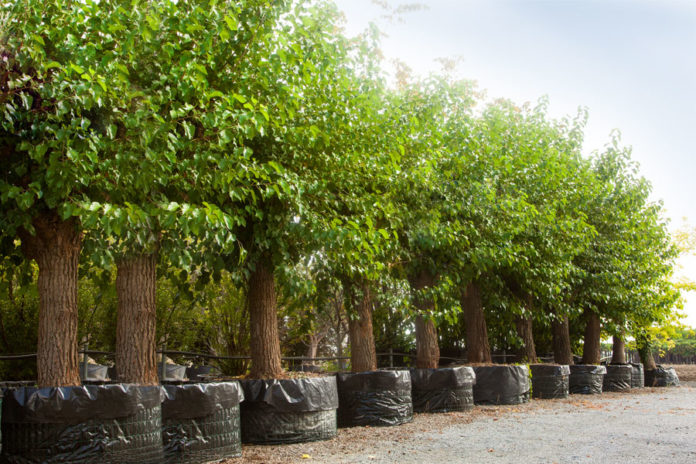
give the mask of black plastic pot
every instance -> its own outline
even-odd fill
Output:
[[[476,383],[473,388],[475,404],[492,404],[496,405],[505,404],[520,404],[528,402],[530,397],[529,368],[527,365],[491,365],[489,366],[475,366]]]
[[[2,454],[0,462],[29,464],[34,463],[50,463],[73,464],[92,462],[103,464],[131,463],[158,464],[162,461],[161,410],[161,389],[157,386],[146,387],[121,384],[95,386],[45,388],[25,387],[7,391],[4,396],[2,415]]]
[[[631,388],[643,388],[645,384],[644,379],[644,367],[642,363],[631,363],[632,368],[631,383]]]
[[[475,383],[475,373],[471,367],[456,367],[452,368],[426,369],[411,369],[410,372],[412,389],[411,389],[414,412],[441,412],[464,411],[472,409],[474,405],[473,392],[473,387]]]
[[[410,372],[406,370],[380,370],[376,371],[357,373],[338,373],[337,379],[339,398],[338,423],[340,427],[361,426],[386,426],[399,425],[411,421],[413,416],[413,406],[411,392],[411,379]]]
[[[177,385],[163,385],[164,395],[162,406],[162,435],[165,463],[194,464],[241,456],[240,409],[239,404],[245,398],[238,382],[213,383]]]
[[[337,434],[336,411],[339,403],[335,376],[300,379],[240,380],[244,393],[244,400],[241,404],[242,443],[271,444],[299,443],[333,438]]]
[[[568,365],[540,364],[533,364],[529,366],[531,371],[532,393],[532,398],[549,399],[567,398],[569,395],[569,385],[570,369]]]
[[[645,387],[656,387],[679,386],[679,380],[675,370],[671,367],[665,367],[658,364],[654,370],[644,370],[645,380]]]
[[[579,364],[570,366],[569,391],[572,394],[602,394],[603,378],[607,371],[606,367],[602,365],[587,365]]]
[[[607,372],[603,380],[603,391],[621,392],[630,390],[631,386],[632,366],[628,364],[610,364],[606,366]]]

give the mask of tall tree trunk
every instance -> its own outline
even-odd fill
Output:
[[[278,327],[275,283],[273,272],[266,263],[267,259],[262,258],[257,262],[255,270],[251,273],[248,284],[247,301],[250,318],[250,343],[252,363],[251,368],[251,377],[259,379],[280,377],[283,372],[282,368]]]
[[[144,385],[154,385],[158,384],[156,345],[156,269],[158,254],[154,253],[125,257],[117,261],[116,287],[118,300],[116,342],[116,366],[120,382]]]
[[[653,370],[657,368],[656,363],[653,356],[652,349],[651,345],[648,338],[645,334],[639,334],[636,338],[638,352],[642,363],[643,363],[645,370]]]
[[[371,290],[368,282],[364,281],[359,284],[359,286],[352,282],[344,281],[344,289],[353,314],[349,314],[349,336],[351,347],[351,372],[358,372],[373,371],[377,369],[376,353],[372,320],[372,299]]]
[[[478,286],[473,282],[468,284],[461,298],[461,303],[466,326],[466,337],[467,357],[469,363],[491,363],[492,361],[485,318],[480,292]]]
[[[554,354],[554,360],[557,364],[566,365],[570,365],[574,364],[572,351],[570,343],[569,324],[568,316],[563,316],[560,320],[555,318],[552,322],[553,350]]]
[[[20,235],[25,256],[36,261],[39,268],[38,284],[39,304],[39,318],[37,356],[38,386],[43,387],[80,385],[77,338],[78,318],[77,298],[78,280],[78,264],[82,241],[82,235],[77,221],[73,219],[63,221],[54,213],[48,213],[34,219],[35,236],[23,231]]]
[[[412,290],[415,294],[415,305],[420,313],[415,319],[416,349],[417,347],[416,362],[416,368],[437,368],[439,363],[440,353],[437,334],[437,330],[430,316],[434,308],[434,303],[432,298],[423,296],[420,292],[425,289],[433,287],[435,279],[433,275],[426,271],[422,271],[409,279]]]
[[[625,342],[623,337],[614,335],[613,338],[613,348],[611,364],[626,364]]]
[[[584,318],[586,322],[586,327],[584,339],[583,356],[582,360],[583,364],[599,364],[601,360],[600,333],[601,332],[599,315],[587,308],[584,312]]]
[[[516,326],[517,332],[523,342],[523,345],[518,352],[522,362],[529,363],[537,363],[538,361],[533,336],[533,322],[531,316],[519,317],[516,320]]]

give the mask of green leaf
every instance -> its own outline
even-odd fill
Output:
[[[73,210],[73,205],[70,203],[63,203],[61,210],[60,215],[63,220],[67,220],[72,216]]]
[[[238,30],[238,22],[237,18],[233,15],[229,14],[224,17],[224,19],[230,31],[234,31]]]
[[[84,74],[84,69],[80,66],[74,63],[70,63],[70,68],[80,75]]]
[[[280,165],[277,162],[273,161],[268,161],[268,163],[267,164],[273,168],[276,172],[276,173],[280,174],[282,173],[282,169]]]
[[[116,136],[116,126],[113,124],[108,124],[106,128],[106,130],[108,137],[112,140],[114,140]]]
[[[23,105],[26,110],[31,110],[32,105],[33,101],[33,97],[27,93],[21,93],[20,96]]]
[[[190,140],[193,138],[194,134],[194,127],[188,122],[184,121],[182,124],[183,127],[187,138]]]

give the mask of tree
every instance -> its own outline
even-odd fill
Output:
[[[322,241],[332,237],[326,232],[338,227],[344,217],[340,211],[346,184],[355,171],[363,169],[362,151],[364,128],[369,125],[374,111],[375,87],[371,75],[374,71],[367,47],[363,41],[349,42],[336,27],[338,16],[334,8],[321,4],[314,6],[295,5],[292,11],[284,14],[258,51],[268,56],[255,63],[253,79],[236,92],[246,101],[255,102],[266,110],[256,130],[238,134],[230,143],[238,146],[244,156],[230,159],[224,169],[233,178],[241,173],[242,177],[227,201],[220,206],[241,225],[237,235],[245,250],[242,273],[247,286],[247,307],[250,314],[252,377],[266,378],[282,376],[277,324],[277,275],[285,272],[303,255],[308,256],[320,250]]]
[[[220,256],[236,250],[234,230],[241,219],[227,215],[215,204],[237,181],[220,167],[231,162],[229,150],[230,126],[243,133],[259,126],[265,110],[246,101],[233,91],[248,75],[237,70],[247,70],[258,56],[261,39],[277,18],[279,8],[272,8],[264,1],[251,0],[239,5],[184,1],[167,1],[125,9],[117,1],[81,4],[75,14],[86,21],[81,67],[96,75],[112,75],[103,95],[81,102],[96,112],[93,128],[102,136],[94,144],[100,156],[98,181],[91,185],[91,194],[73,211],[91,233],[88,248],[94,263],[105,267],[114,262],[117,269],[118,314],[116,355],[119,375],[123,381],[148,384],[157,383],[155,344],[157,264],[161,253],[187,272],[197,266],[201,273],[198,280],[204,283],[212,273],[218,276],[224,264]],[[231,150],[234,156],[243,156],[239,150]]]
[[[593,158],[593,168],[599,187],[595,194],[587,198],[585,210],[589,221],[597,232],[588,249],[578,255],[575,261],[578,271],[573,304],[583,309],[586,327],[582,362],[590,364],[599,363],[599,343],[602,319],[612,335],[622,336],[623,331],[646,327],[669,314],[678,300],[678,294],[669,282],[677,251],[670,242],[660,204],[649,203],[650,184],[637,174],[638,167],[630,158],[630,149],[620,147],[618,137],[614,137],[603,153]]]
[[[467,331],[467,347],[469,362],[490,362],[489,334],[484,307],[488,307],[498,324],[493,326],[502,340],[508,340],[510,325],[519,329],[517,345],[524,349],[523,356],[534,362],[535,356],[531,326],[534,319],[547,323],[550,318],[548,308],[557,305],[567,283],[573,256],[583,247],[590,229],[576,206],[577,188],[582,185],[584,165],[579,154],[585,115],[581,111],[574,120],[549,121],[546,116],[546,103],[543,99],[536,107],[518,107],[508,101],[501,100],[487,106],[480,117],[469,128],[458,133],[452,129],[446,131],[453,155],[446,170],[449,202],[456,208],[456,218],[462,226],[454,254],[457,259],[450,267],[449,280],[463,283],[466,289],[461,296],[461,305]]]
[[[408,282],[411,290],[411,311],[415,325],[416,347],[416,366],[420,368],[437,368],[440,356],[437,331],[437,325],[447,318],[452,319],[459,306],[442,306],[443,296],[449,289],[447,279],[440,279],[452,261],[451,250],[462,229],[446,196],[445,187],[447,180],[442,178],[442,168],[451,155],[452,146],[445,145],[446,134],[451,130],[464,135],[470,122],[476,95],[470,82],[454,80],[448,77],[432,76],[424,80],[411,82],[404,76],[399,88],[391,96],[389,115],[391,119],[388,126],[393,132],[392,138],[400,151],[399,169],[394,173],[389,195],[396,209],[392,227],[399,240],[398,244],[395,270]]]
[[[4,4],[0,13],[3,22],[0,40],[0,95],[2,123],[0,129],[0,157],[5,168],[0,179],[0,201],[2,228],[2,252],[6,255],[16,253],[15,239],[20,237],[22,253],[26,259],[36,261],[39,268],[39,295],[40,307],[37,363],[39,386],[66,386],[79,384],[77,345],[77,296],[78,262],[83,236],[79,218],[73,216],[75,201],[87,197],[91,183],[95,181],[95,165],[98,159],[97,141],[101,136],[93,131],[95,113],[83,105],[84,100],[99,99],[104,93],[105,77],[80,66],[84,57],[81,42],[69,39],[81,36],[82,26],[76,17],[83,5],[64,8],[61,2],[37,2],[28,0]]]

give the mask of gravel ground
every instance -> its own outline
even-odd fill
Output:
[[[245,446],[242,458],[225,461],[229,464],[314,462],[327,463],[436,463],[440,462],[511,463],[653,463],[657,462],[693,464],[696,460],[696,381],[686,380],[681,387],[635,389],[628,393],[606,393],[595,396],[572,395],[568,400],[533,400],[528,404],[517,406],[477,407],[470,413],[417,414],[412,423],[396,427],[361,427],[341,429],[335,439],[323,442],[280,446]]]

